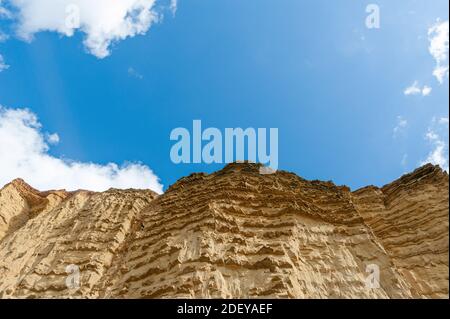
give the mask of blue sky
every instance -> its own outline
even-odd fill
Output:
[[[86,34],[80,31],[69,37],[53,31],[36,32],[32,40],[26,41],[16,34],[21,19],[3,18],[0,27],[9,37],[0,43],[0,54],[9,68],[0,72],[0,104],[5,108],[27,108],[39,118],[42,133],[57,133],[60,141],[47,150],[52,157],[97,164],[139,162],[151,168],[166,187],[192,172],[213,172],[224,165],[188,164],[173,165],[169,151],[174,142],[169,139],[170,131],[177,127],[191,128],[193,120],[200,119],[205,127],[279,128],[279,168],[293,172],[307,179],[329,180],[355,188],[371,184],[382,185],[417,167],[434,153],[440,142],[445,143],[443,154],[448,163],[448,76],[440,83],[433,73],[437,62],[429,51],[430,43],[429,28],[448,20],[448,0],[378,1],[210,0],[179,0],[174,14],[167,8],[168,3],[155,3],[164,18],[154,22],[145,34],[132,36],[112,44],[110,56],[99,58],[82,44]],[[366,28],[366,5],[374,3],[380,6],[380,29]],[[405,95],[405,90],[416,82],[421,93]],[[421,87],[432,88],[430,95],[423,96]],[[448,63],[448,27],[447,23],[447,67]]]

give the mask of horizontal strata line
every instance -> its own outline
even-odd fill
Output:
[[[168,252],[163,250],[170,248],[166,244],[162,245],[155,244],[156,247],[152,247],[147,250],[139,252],[134,252],[135,256],[129,256],[127,261],[133,268],[137,266],[142,263],[148,264],[154,262],[163,257],[168,257],[180,252],[183,248],[179,248],[172,246]],[[260,255],[281,256],[286,256],[284,250],[285,248],[280,241],[279,243],[275,243],[275,247],[280,250],[276,250],[271,247],[267,246],[261,246],[258,251],[250,252],[243,250],[237,250],[232,253],[236,256],[256,256]],[[207,250],[208,246],[202,246],[201,248],[206,248]],[[150,254],[153,257],[148,258]],[[266,249],[273,250],[270,252]]]
[[[254,200],[250,202],[247,200],[242,202],[230,201],[229,199],[223,200],[211,199],[206,202],[202,201],[196,202],[190,201],[190,207],[198,210],[207,209],[211,207],[220,207],[225,209],[229,208],[230,209],[237,207],[236,212],[237,214],[239,210],[251,210],[254,212],[258,212],[267,216],[278,213],[277,211],[281,209],[289,208],[298,210],[302,208],[314,212],[328,212],[329,210],[326,211],[314,204],[307,204],[295,198],[291,198],[281,202],[275,202],[270,207],[263,201],[258,201],[257,204]],[[181,199],[178,204],[174,204],[181,207],[178,210],[174,207],[162,205],[158,205],[150,206],[149,209],[154,210],[165,210],[167,207],[169,214],[185,213],[186,211],[182,206],[183,201]],[[161,216],[153,214],[151,215],[156,219],[162,220],[167,218],[167,215]],[[272,213],[267,212],[267,210],[272,210]],[[294,202],[296,206],[292,206]],[[242,213],[243,216],[247,215]],[[190,213],[192,213],[191,209]]]
[[[435,179],[436,174],[434,172],[430,172],[420,177],[415,177],[411,176],[409,180],[400,179],[396,181],[381,188],[382,192],[388,196],[390,196],[405,189],[420,188],[426,185],[432,184],[437,186],[448,185],[448,179],[443,178]]]
[[[443,262],[436,262],[436,260],[430,261],[427,262],[422,260],[421,264],[417,263],[411,264],[405,264],[408,262],[412,262],[407,260],[407,259],[411,259],[419,256],[411,256],[413,257],[405,258],[406,259],[401,258],[394,258],[394,262],[395,262],[398,269],[403,270],[408,270],[413,271],[417,274],[418,271],[423,272],[431,272],[435,270],[437,268],[443,268],[443,270],[447,270],[448,266],[445,262],[447,259],[448,261],[448,256],[444,256],[444,261]],[[442,255],[446,255],[443,252]],[[428,268],[423,268],[426,267]],[[444,276],[444,271],[443,274]],[[437,275],[436,273],[435,276]]]
[[[432,214],[440,214],[444,215],[446,210],[444,205],[434,207],[430,207],[421,203],[414,203],[413,205],[409,205],[409,207],[397,207],[385,210],[390,214],[385,215],[386,220],[394,220],[400,218],[406,217],[407,218],[411,216],[417,216],[417,212],[421,212],[424,215],[429,216]]]
[[[159,274],[170,270],[171,266],[165,267],[152,267],[151,264],[156,262],[163,257],[173,257],[172,255],[177,253],[179,250],[174,250],[163,253],[161,253],[149,259],[145,259],[149,255],[139,255],[139,258],[134,259],[134,262],[128,264],[127,268],[132,269],[134,272],[141,268],[148,267],[151,269],[153,274]],[[186,260],[182,262],[176,259],[171,262],[172,266],[180,265],[187,266],[193,263],[199,263],[211,265],[212,264],[220,266],[235,266],[239,268],[245,268],[247,267],[236,263],[219,263],[220,260],[216,261],[205,255],[201,255],[195,260]],[[265,260],[270,257],[274,257],[273,261],[283,261],[286,265],[289,264],[289,269],[299,265],[296,260],[293,260],[285,254],[283,254],[281,259],[279,254],[267,253],[260,255],[265,257],[258,260],[253,263],[249,263],[252,265]],[[235,258],[228,256],[228,260],[239,260],[238,256],[254,257],[257,255],[238,252],[235,254]],[[315,260],[320,261],[321,259],[318,255],[316,259],[309,260],[311,261]],[[354,269],[359,269],[359,266],[355,265]],[[250,269],[254,269],[254,268],[246,266]],[[267,267],[262,267],[262,269],[267,269]],[[143,275],[138,276],[142,277]]]
[[[425,239],[423,240],[411,243],[405,241],[404,244],[398,244],[394,242],[390,241],[383,240],[383,244],[385,248],[394,252],[394,250],[396,254],[402,254],[401,251],[405,250],[410,249],[424,253],[428,251],[429,252],[439,251],[443,249],[448,249],[448,245],[443,241],[448,239],[440,236],[429,241]]]
[[[212,260],[205,256],[203,258],[202,256],[197,260],[193,261],[185,261],[182,263],[176,260],[172,262],[165,267],[162,268],[158,267],[153,267],[146,265],[150,267],[145,270],[139,275],[132,275],[128,276],[125,274],[122,281],[125,283],[132,283],[141,282],[146,279],[153,275],[158,275],[164,273],[169,273],[175,266],[182,265],[186,267],[192,265],[200,265],[222,267],[229,267],[250,270],[270,269],[270,267],[277,267],[279,268],[292,269],[296,266],[286,261],[280,264],[275,261],[276,260],[271,260],[267,257],[264,258],[253,263],[237,264],[234,259],[228,258],[229,262],[223,261],[223,262]],[[269,262],[274,264],[272,265],[264,265],[264,261]],[[137,271],[136,267],[133,272]]]
[[[153,297],[150,298],[158,298],[155,296],[158,296],[160,291],[167,291],[166,287],[174,288],[179,293],[183,293],[183,287],[186,286],[192,289],[191,285],[187,284],[181,286],[179,285],[175,285],[171,282],[167,283],[163,286],[151,288],[154,281],[146,279],[142,283],[141,287],[146,287],[142,289],[138,289],[134,293],[140,292],[140,296],[145,295],[147,296],[150,293]],[[345,278],[348,280],[344,281],[350,286],[355,287],[351,290],[355,291],[353,292],[366,290],[364,282],[360,280],[353,278]],[[308,286],[312,285],[317,288],[320,287],[319,284],[314,281],[309,281],[305,280],[301,282],[305,284],[303,288],[304,293],[309,293]],[[259,292],[254,290],[249,290],[249,296],[258,296],[260,292],[267,291],[262,289]],[[274,290],[272,289],[278,290],[279,282],[273,282],[273,285],[265,289]],[[221,291],[218,289],[212,289],[211,287],[207,287],[210,292]],[[324,281],[331,283],[338,282],[337,280]],[[326,292],[330,291],[327,289],[321,289],[321,291]],[[341,293],[342,296],[347,295]],[[383,289],[384,294],[387,295]],[[200,291],[198,288],[196,291]],[[287,293],[285,290],[283,293]],[[329,294],[323,294],[324,296]]]
[[[401,240],[405,240],[409,241],[414,240],[420,240],[423,238],[434,238],[429,236],[447,235],[448,231],[448,227],[446,226],[447,220],[439,220],[439,222],[434,222],[427,227],[419,228],[411,228],[406,225],[402,225],[397,228],[393,228],[388,231],[384,231],[381,227],[380,229],[375,228],[374,230],[378,236],[384,239]],[[426,224],[425,222],[422,224]]]
[[[439,215],[432,218],[418,218],[417,216],[413,219],[414,223],[411,226],[411,222],[398,220],[394,225],[391,224],[395,222],[395,220],[390,221],[374,217],[373,219],[366,219],[366,222],[368,222],[372,228],[382,233],[387,233],[393,229],[396,230],[403,228],[408,229],[421,229],[432,228],[436,224],[440,224],[443,222],[448,222],[448,216],[439,216]],[[419,228],[413,228],[413,226],[422,226]],[[429,227],[423,227],[427,225]]]
[[[438,232],[446,231],[445,225],[441,224],[447,221],[441,221],[441,223],[434,224],[427,228],[419,229],[421,228],[411,228],[406,225],[400,225],[396,227],[390,227],[386,229],[380,227],[378,228],[372,227],[373,230],[379,238],[387,239],[392,238],[411,237],[413,236],[419,239],[422,237],[427,237],[426,233],[431,232],[435,230]],[[398,232],[405,232],[401,234]],[[448,232],[448,227],[447,230]],[[420,229],[420,234],[419,232]]]
[[[406,207],[402,206],[396,206],[384,211],[389,213],[383,215],[386,220],[396,220],[403,217],[406,217],[412,214],[415,216],[418,211],[423,213],[424,215],[440,213],[445,210],[443,205],[442,208],[436,207],[430,207],[421,203],[414,202],[410,204]]]
[[[229,194],[225,193],[213,193],[206,191],[202,193],[190,193],[185,196],[179,195],[176,200],[171,200],[167,201],[167,198],[163,198],[161,197],[155,200],[155,205],[166,206],[173,206],[174,203],[179,202],[183,202],[187,200],[194,206],[200,203],[204,204],[206,198],[208,202],[218,202],[222,201],[225,203],[233,203],[237,205],[248,204],[249,202],[249,196],[253,197],[251,201],[254,204],[267,202],[268,198],[267,194],[264,194],[252,192],[247,192],[243,194],[237,194],[233,193]],[[303,194],[295,193],[288,194],[282,193],[278,196],[269,196],[272,203],[279,203],[288,204],[294,201],[306,202],[312,205],[319,203],[326,204],[344,204],[348,203],[349,198],[340,197],[334,200],[328,195],[328,197],[322,197],[327,200],[317,200],[317,197],[309,196],[303,196]],[[230,200],[230,195],[232,196]]]
[[[431,225],[438,224],[448,221],[448,215],[439,215],[431,217],[427,216],[426,214],[422,214],[423,216],[416,215],[412,220],[408,221],[404,221],[400,219],[395,220],[395,219],[386,220],[381,217],[376,219],[371,220],[367,220],[373,229],[377,229],[381,233],[387,233],[394,228],[395,230],[400,229],[403,227],[407,229],[412,227],[411,224],[412,221],[417,222],[414,224],[422,226],[418,229],[424,229],[426,225],[431,224]]]
[[[237,204],[223,203],[215,201],[211,201],[206,204],[197,205],[198,209],[194,212],[190,211],[190,214],[201,211],[215,208],[225,210],[229,210],[230,215],[232,212],[236,215],[244,217],[251,216],[275,217],[283,215],[283,211],[290,209],[302,214],[307,214],[311,215],[315,213],[319,215],[320,214],[326,215],[333,212],[328,210],[324,210],[315,205],[311,206],[302,205],[305,207],[294,207],[291,202],[270,207],[262,205],[258,208],[242,204],[241,205]],[[171,215],[189,215],[184,208],[178,211],[172,208],[169,211]],[[167,222],[167,215],[164,215],[158,218],[157,215],[153,214],[152,218],[154,222],[166,220]],[[165,211],[164,207],[156,208],[157,211]],[[248,214],[239,211],[248,210],[252,212]],[[272,212],[268,214],[267,210],[272,210]],[[192,207],[196,207],[194,204]]]
[[[421,228],[411,228],[406,225],[401,225],[395,228],[390,228],[386,230],[382,228],[371,228],[374,230],[378,237],[382,238],[387,239],[391,238],[397,240],[397,239],[406,238],[414,237],[419,239],[423,237],[428,237],[429,235],[428,233],[436,232],[441,233],[449,228],[445,226],[446,220],[442,220],[438,223],[434,223],[428,227]]]
[[[132,262],[140,260],[146,257],[153,251],[161,252],[164,249],[170,247],[163,241],[158,241],[153,244],[147,245],[145,250],[141,249],[140,252],[136,250],[130,251],[130,254],[134,254],[134,256],[128,256],[127,262]],[[230,244],[238,242],[243,243],[245,240],[242,235],[238,234],[230,234],[234,237],[227,242],[222,244]],[[152,258],[151,261],[155,260],[162,256],[166,256],[168,253],[161,253],[156,255],[152,255],[156,258]],[[182,248],[173,247],[171,249],[176,251],[174,252],[179,252]],[[281,247],[282,242],[275,243],[276,247]],[[170,234],[167,234],[166,238],[170,236]],[[151,249],[151,251],[148,250]],[[145,261],[148,262],[148,260]]]
[[[127,268],[131,269],[134,271],[136,271],[147,266],[150,267],[151,263],[156,263],[162,258],[167,258],[174,257],[180,250],[177,249],[153,255],[151,258],[146,258],[150,254],[141,255],[133,260],[133,262],[127,261]],[[273,253],[264,252],[259,254],[256,252],[252,253],[236,252],[234,254],[237,260],[240,257],[260,257],[264,259],[269,257],[273,257],[279,259],[283,259],[290,258],[282,251],[277,251]],[[200,255],[197,260],[187,259],[183,261],[177,261],[181,265],[189,265],[189,263],[197,262],[202,259],[208,257]],[[294,265],[298,265],[298,262],[290,259]],[[177,259],[172,262],[175,262],[179,259]],[[163,273],[167,270],[162,270]],[[157,266],[152,268],[158,268]]]
[[[130,247],[138,246],[142,248],[148,247],[146,244],[155,242],[162,238],[167,238],[176,231],[184,230],[187,231],[192,231],[198,228],[205,228],[209,227],[209,230],[219,233],[231,233],[231,229],[236,228],[238,229],[239,234],[247,238],[256,236],[254,232],[249,232],[247,228],[241,225],[233,225],[228,227],[229,231],[223,231],[223,227],[228,225],[225,220],[225,225],[221,225],[216,218],[207,215],[196,219],[185,223],[181,223],[178,227],[174,226],[169,228],[165,227],[164,229],[156,228],[146,234],[145,236],[133,238]],[[285,227],[281,228],[273,227],[268,227],[264,229],[264,233],[271,233],[280,230],[289,231],[294,227],[300,225],[296,224],[292,224],[293,227]],[[361,231],[353,235],[366,235],[369,233]],[[319,234],[329,234],[329,232],[321,233]],[[365,226],[362,223],[361,226]]]
[[[402,259],[406,259],[414,257],[423,256],[429,255],[435,257],[440,254],[447,254],[448,256],[448,247],[443,247],[443,248],[432,250],[434,249],[427,249],[419,250],[421,249],[416,249],[414,253],[406,253],[398,251],[395,252],[395,257],[393,258]],[[407,247],[416,248],[415,246],[411,245]],[[397,250],[395,249],[390,249],[393,250]],[[433,260],[435,259],[434,257]]]
[[[323,218],[325,216],[311,214],[299,211],[293,212],[287,212],[280,208],[281,212],[276,214],[266,215],[257,215],[259,216],[251,215],[239,214],[233,211],[217,211],[213,209],[209,208],[196,212],[197,215],[207,214],[211,217],[226,222],[231,222],[226,217],[230,216],[237,217],[236,220],[245,219],[250,222],[254,221],[255,217],[267,219],[268,227],[273,223],[273,219],[289,218],[293,218],[297,220],[302,217],[306,217],[311,219],[315,219],[324,223],[328,223],[330,222]],[[185,219],[191,220],[193,215],[188,213],[174,216],[164,220],[163,217],[160,222],[155,223],[149,222],[146,220],[141,221],[153,230],[152,231],[156,233],[160,231],[160,227],[161,228],[167,229],[167,225],[170,225],[172,221],[181,222],[180,220]],[[348,220],[349,224],[361,221],[361,225],[363,220],[358,216],[354,216],[358,218],[353,222],[350,217]],[[180,230],[180,227],[175,227],[174,230]],[[163,211],[159,215],[164,215]],[[233,222],[235,220],[230,220]]]
[[[393,253],[402,255],[404,250],[410,249],[424,253],[428,251],[429,252],[438,251],[442,249],[448,249],[448,245],[443,242],[443,238],[439,238],[428,241],[425,238],[424,240],[412,243],[397,244],[397,243],[390,241],[382,240],[383,245],[385,249],[393,252]]]
[[[394,211],[398,207],[402,207],[402,210],[409,209],[413,207],[428,208],[428,209],[433,208],[426,204],[428,202],[433,202],[434,206],[441,206],[435,204],[442,204],[443,207],[448,206],[448,194],[436,193],[438,194],[429,195],[428,198],[424,199],[423,198],[419,201],[411,201],[410,203],[406,203],[406,206],[404,201],[404,197],[408,198],[407,196],[403,196],[400,198],[395,198],[391,201],[385,202],[386,210],[390,211]]]

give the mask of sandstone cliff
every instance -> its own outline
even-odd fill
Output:
[[[381,188],[371,186],[352,192],[346,187],[339,187],[330,182],[308,181],[290,173],[280,171],[269,175],[261,175],[257,164],[231,164],[213,174],[194,174],[179,181],[160,196],[150,191],[113,189],[103,193],[81,191],[70,193],[59,191],[39,192],[17,179],[0,190],[0,298],[48,298],[61,297],[84,298],[309,298],[448,298],[448,175],[438,167],[427,165]],[[80,283],[74,287],[67,284],[68,269],[79,269]]]
[[[449,288],[449,188],[447,173],[431,165],[426,165],[392,183],[381,188],[371,187],[364,188],[353,193],[355,205],[367,224],[373,231],[405,279],[411,284],[414,297],[443,297],[448,298]]]

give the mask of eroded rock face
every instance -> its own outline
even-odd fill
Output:
[[[448,298],[449,288],[449,270],[448,266],[449,254],[449,184],[448,174],[438,168],[431,165],[426,165],[392,183],[387,185],[382,188],[370,187],[359,190],[353,193],[354,201],[358,211],[377,237],[403,276],[413,288],[414,297]]]
[[[0,241],[7,235],[14,232],[25,224],[30,219],[42,212],[49,211],[51,210],[69,196],[69,193],[62,191],[56,191],[40,192],[34,189],[23,181],[22,179],[16,179],[0,190]]]
[[[110,190],[103,193],[95,193],[84,191],[77,192],[50,210],[44,210],[35,217],[27,221],[22,227],[0,241],[0,297],[40,298],[59,297],[98,297],[101,292],[93,287],[101,280],[116,254],[123,248],[124,242],[137,215],[157,195],[151,191],[121,190]],[[68,276],[74,272],[73,266],[78,267],[81,282],[78,290],[67,282]],[[31,210],[35,207],[28,202],[26,207]]]
[[[73,193],[57,192],[41,193],[23,184],[21,188],[12,183],[0,190],[0,296],[12,298],[48,298],[59,297],[92,298],[248,298],[377,298],[448,297],[448,175],[437,167],[428,165],[382,188],[368,187],[352,193],[347,187],[339,187],[329,182],[307,181],[291,173],[283,172],[261,176],[257,164],[231,164],[215,174],[194,174],[179,181],[160,197],[150,191],[126,190],[112,190],[102,193],[81,191]],[[68,285],[68,272],[74,268],[79,269],[80,285],[75,287]]]

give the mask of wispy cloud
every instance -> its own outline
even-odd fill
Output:
[[[46,139],[49,144],[51,144],[55,145],[59,143],[60,142],[60,138],[58,134],[56,133],[52,133],[54,134],[46,134]]]
[[[0,72],[1,72],[9,68],[9,65],[6,64],[2,55],[0,53]]]
[[[3,42],[5,41],[10,37],[6,34],[1,30],[0,31],[0,42]]]
[[[132,67],[129,67],[128,70],[128,75],[132,77],[134,77],[141,80],[144,78],[142,74],[141,74],[136,70]]]
[[[169,8],[173,15],[175,15],[177,11],[178,4],[178,0],[171,0],[170,3],[170,4]]]
[[[447,125],[448,127],[449,123],[449,118],[447,117],[443,117],[438,119],[438,123],[442,125]]]
[[[404,95],[408,96],[411,95],[418,95],[427,96],[431,94],[432,88],[426,85],[425,85],[422,87],[420,86],[418,81],[413,81],[415,82],[404,90]]]
[[[105,165],[67,160],[50,155],[50,145],[59,143],[59,136],[55,134],[46,134],[41,131],[41,126],[35,114],[26,109],[8,109],[0,106],[0,166],[2,170],[0,177],[0,187],[16,178],[22,178],[35,187],[41,189],[66,189],[70,190],[83,189],[98,191],[103,191],[112,187],[117,188],[127,188],[150,189],[162,193],[162,187],[158,178],[149,167],[138,163],[130,163],[122,166],[112,163]]]
[[[438,20],[428,31],[429,43],[430,41],[429,50],[430,53],[436,61],[436,65],[433,74],[438,80],[442,84],[445,78],[448,78],[449,74],[449,21],[442,21]]]
[[[408,121],[401,116],[398,116],[397,119],[397,123],[393,130],[393,136],[395,137],[399,135],[397,134],[403,133],[405,129],[408,125]]]
[[[12,16],[10,11],[5,7],[2,0],[0,0],[0,18],[10,18]]]
[[[8,11],[5,10],[7,9],[2,9],[2,5],[0,0],[0,20],[7,19],[9,18]],[[8,38],[9,40],[9,35],[6,33],[4,31],[1,27],[0,30],[0,43],[6,41]]]
[[[405,153],[402,158],[401,163],[402,166],[405,167],[407,166],[408,162],[408,154]]]
[[[425,135],[425,139],[429,142],[431,149],[426,159],[420,163],[422,165],[426,163],[431,163],[435,165],[439,165],[440,167],[448,172],[449,170],[449,144],[448,146],[449,134],[448,132],[449,128],[449,121],[448,117],[443,117],[441,118],[433,118],[431,123],[426,134]]]

